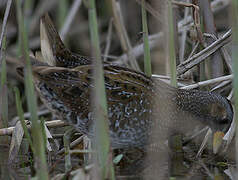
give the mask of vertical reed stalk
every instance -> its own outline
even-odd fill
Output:
[[[0,128],[7,127],[8,123],[8,94],[7,77],[6,56],[6,26],[12,2],[12,0],[8,0],[6,4],[6,10],[5,8],[4,16],[1,29],[0,42],[0,92]],[[8,168],[6,164],[8,156],[9,156],[9,152],[3,148],[1,148],[0,151],[0,165],[1,163],[0,170],[0,179],[10,179],[9,169]],[[9,144],[9,137],[0,137],[0,144]]]
[[[57,24],[59,28],[63,28],[62,27],[65,21],[66,15],[67,17],[68,7],[69,3],[68,0],[59,0],[58,7],[58,9],[57,14],[58,12],[57,18],[58,16],[57,21],[58,21]]]
[[[173,17],[172,6],[171,0],[169,0],[168,3],[168,26],[169,32],[168,36],[169,42],[169,57],[170,67],[171,79],[171,83],[173,86],[177,86],[176,73],[176,59],[175,54],[174,33],[174,29],[173,25],[174,25],[173,21]]]
[[[150,50],[148,36],[148,31],[147,20],[147,16],[145,8],[145,0],[142,0],[141,8],[142,16],[142,20],[143,34],[144,50],[144,71],[147,76],[151,76],[152,72],[151,71],[151,61]]]
[[[2,43],[0,62],[1,72],[1,76],[0,81],[1,79],[0,86],[0,121],[0,127],[7,127],[8,117],[8,104],[7,83],[7,75],[6,58],[6,53],[5,55],[6,47],[6,36],[4,35]]]
[[[236,128],[236,132],[238,132],[238,59],[237,61],[238,53],[238,1],[236,0],[232,0],[232,3],[230,7],[232,8],[232,41],[233,39],[232,46],[232,60],[233,66],[232,64],[234,74],[233,83],[234,88],[235,106],[235,116]],[[236,163],[238,163],[238,133],[236,133]]]
[[[37,110],[37,103],[35,94],[34,89],[32,73],[30,61],[29,56],[28,40],[26,32],[24,20],[22,14],[21,5],[19,0],[16,1],[17,16],[19,32],[19,37],[21,49],[22,54],[24,58],[26,66],[24,74],[24,80],[28,107],[30,114],[31,114],[30,119],[32,122],[32,129],[33,144],[35,151],[33,152],[34,154],[35,163],[36,167],[36,174],[37,178],[44,180],[48,180],[47,163],[46,165],[45,149],[43,137],[40,122],[38,121]]]
[[[0,81],[0,128],[4,128],[7,127],[8,123],[8,94],[7,79],[6,56],[5,52],[6,48],[6,36],[5,34],[3,38],[2,45],[0,54],[0,66],[1,70],[0,79],[1,83]],[[8,155],[9,155],[8,151],[4,150],[0,150],[0,164],[1,162],[0,169],[1,173],[0,174],[0,179],[10,179],[9,173],[8,169],[6,165]],[[0,137],[0,144],[9,144],[9,138],[7,137]]]
[[[35,151],[34,148],[30,135],[28,131],[27,125],[26,125],[24,117],[24,113],[22,107],[22,103],[20,98],[20,94],[18,88],[16,87],[14,88],[15,94],[16,104],[17,110],[17,114],[20,120],[22,127],[23,128],[25,137],[26,137],[29,144],[33,152]]]
[[[64,146],[65,152],[65,172],[69,172],[72,168],[71,160],[70,149],[70,138],[73,134],[75,132],[74,129],[70,128],[70,129],[66,131],[63,137]]]
[[[89,22],[90,30],[91,42],[93,49],[94,56],[96,57],[95,61],[93,62],[94,66],[94,95],[93,104],[96,104],[93,108],[94,112],[95,124],[95,139],[97,150],[97,156],[99,163],[99,167],[101,179],[115,179],[114,174],[110,152],[110,142],[108,132],[109,132],[108,123],[108,118],[107,105],[105,89],[104,82],[104,75],[99,44],[98,28],[96,11],[95,2],[94,0],[89,0],[84,2],[86,2],[88,6]]]

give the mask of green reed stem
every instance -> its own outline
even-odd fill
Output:
[[[0,128],[6,128],[8,124],[8,94],[7,79],[6,60],[6,36],[4,33],[3,38],[2,45],[0,55],[0,68],[1,72],[0,77],[0,120]],[[8,151],[0,150],[0,171],[1,171],[0,175],[0,179],[10,179],[9,170],[7,166],[6,167],[7,157],[9,157],[9,153]],[[5,136],[1,137],[0,138],[0,144],[9,144],[9,137]]]
[[[1,76],[0,81],[1,79],[0,86],[0,121],[0,127],[7,127],[8,121],[8,95],[7,80],[7,75],[6,58],[6,35],[4,35],[2,43],[1,52],[0,62],[1,72]]]
[[[102,179],[106,179],[107,178],[111,179],[115,179],[114,174],[113,166],[112,165],[112,160],[108,157],[110,157],[110,144],[108,122],[107,102],[106,97],[104,81],[104,75],[99,44],[98,26],[97,19],[95,4],[95,0],[87,0],[86,3],[88,7],[89,21],[90,30],[91,42],[93,48],[93,52],[96,58],[97,59],[93,62],[94,66],[94,80],[95,78],[94,85],[95,85],[94,92],[94,97],[93,101],[96,106],[94,107],[95,129],[95,138],[96,144],[99,163],[99,167]],[[108,173],[109,175],[111,177],[108,177]]]
[[[58,16],[57,21],[58,21],[57,24],[59,28],[62,28],[63,25],[66,17],[67,16],[68,8],[69,3],[68,0],[59,0],[57,14],[58,14],[57,18]]]
[[[151,71],[151,61],[150,50],[148,37],[148,33],[147,18],[147,14],[145,8],[145,0],[142,0],[141,8],[142,16],[142,24],[143,34],[144,50],[144,69],[145,73],[147,76],[151,76],[152,72]]]
[[[0,58],[1,66],[1,78],[0,87],[1,87],[5,84],[6,84],[7,77],[6,68],[6,53],[5,55],[6,47],[6,36],[4,36],[2,44],[1,53],[0,52],[1,56]]]
[[[24,117],[24,113],[22,107],[22,103],[20,98],[20,94],[18,89],[16,86],[14,89],[15,94],[16,106],[17,110],[17,114],[20,120],[22,127],[23,128],[25,137],[26,137],[29,144],[33,152],[35,152],[33,144],[31,138],[30,133],[28,131],[27,125],[26,125]]]
[[[8,0],[6,4],[6,8],[4,13],[4,17],[1,25],[0,46],[0,72],[1,70],[0,77],[0,128],[7,127],[8,123],[8,94],[7,77],[6,56],[6,26],[12,2],[11,0]],[[0,170],[0,179],[8,179],[12,178],[10,176],[9,169],[6,162],[9,161],[7,159],[9,156],[9,152],[4,150],[4,148],[0,150],[0,165],[1,163]],[[9,144],[9,137],[5,136],[4,137],[0,137],[0,144]]]
[[[71,160],[70,147],[70,138],[75,131],[74,129],[70,128],[70,129],[66,131],[63,137],[64,146],[65,152],[65,172],[69,172],[72,168]]]
[[[232,64],[233,62],[232,66],[234,74],[233,83],[234,88],[235,106],[235,111],[236,117],[235,115],[236,128],[236,132],[238,132],[238,63],[237,59],[238,55],[238,1],[236,0],[232,0],[232,3],[230,7],[232,8],[232,42]],[[238,133],[236,133],[236,163],[238,163]]]
[[[174,33],[173,20],[173,16],[171,0],[169,0],[168,3],[168,24],[169,32],[168,36],[169,40],[169,57],[170,67],[171,79],[171,83],[173,86],[177,86],[176,73],[176,59],[175,54]]]
[[[27,99],[27,103],[29,111],[31,115],[32,126],[31,130],[33,139],[33,145],[35,150],[34,152],[34,156],[36,167],[36,175],[38,179],[46,180],[48,179],[47,164],[46,165],[45,149],[43,137],[41,129],[40,122],[38,121],[37,110],[37,103],[35,94],[34,90],[33,79],[30,61],[29,56],[28,40],[25,27],[24,20],[22,14],[21,5],[19,0],[16,1],[17,16],[19,32],[19,37],[22,54],[24,58],[26,65],[25,71],[24,74],[24,80]]]

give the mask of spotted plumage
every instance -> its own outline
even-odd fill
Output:
[[[142,73],[123,67],[111,64],[105,63],[103,65],[106,94],[108,106],[108,116],[109,132],[112,148],[139,147],[146,145],[150,136],[156,136],[167,137],[167,134],[176,131],[180,131],[184,132],[189,130],[197,124],[209,125],[213,130],[217,130],[225,132],[230,126],[233,116],[232,108],[229,101],[220,95],[208,92],[195,90],[184,90],[178,89],[167,84],[160,80],[155,80]],[[61,119],[75,126],[77,130],[91,137],[93,136],[92,124],[97,120],[93,118],[92,114],[95,104],[91,104],[93,83],[93,67],[89,58],[84,58],[79,55],[73,54],[65,48],[48,16],[42,17],[43,30],[47,40],[43,42],[50,48],[49,52],[43,49],[42,51],[45,63],[40,63],[35,60],[32,61],[32,67],[34,82],[42,100],[51,111]],[[18,71],[22,76],[24,67],[19,67]],[[155,128],[156,132],[152,133]]]

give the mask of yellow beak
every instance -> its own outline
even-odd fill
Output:
[[[216,131],[213,136],[213,152],[214,154],[218,153],[219,150],[222,144],[224,135],[226,135],[221,131]]]

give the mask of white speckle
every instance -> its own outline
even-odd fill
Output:
[[[120,124],[118,120],[116,120],[115,125],[116,128],[119,127]]]

